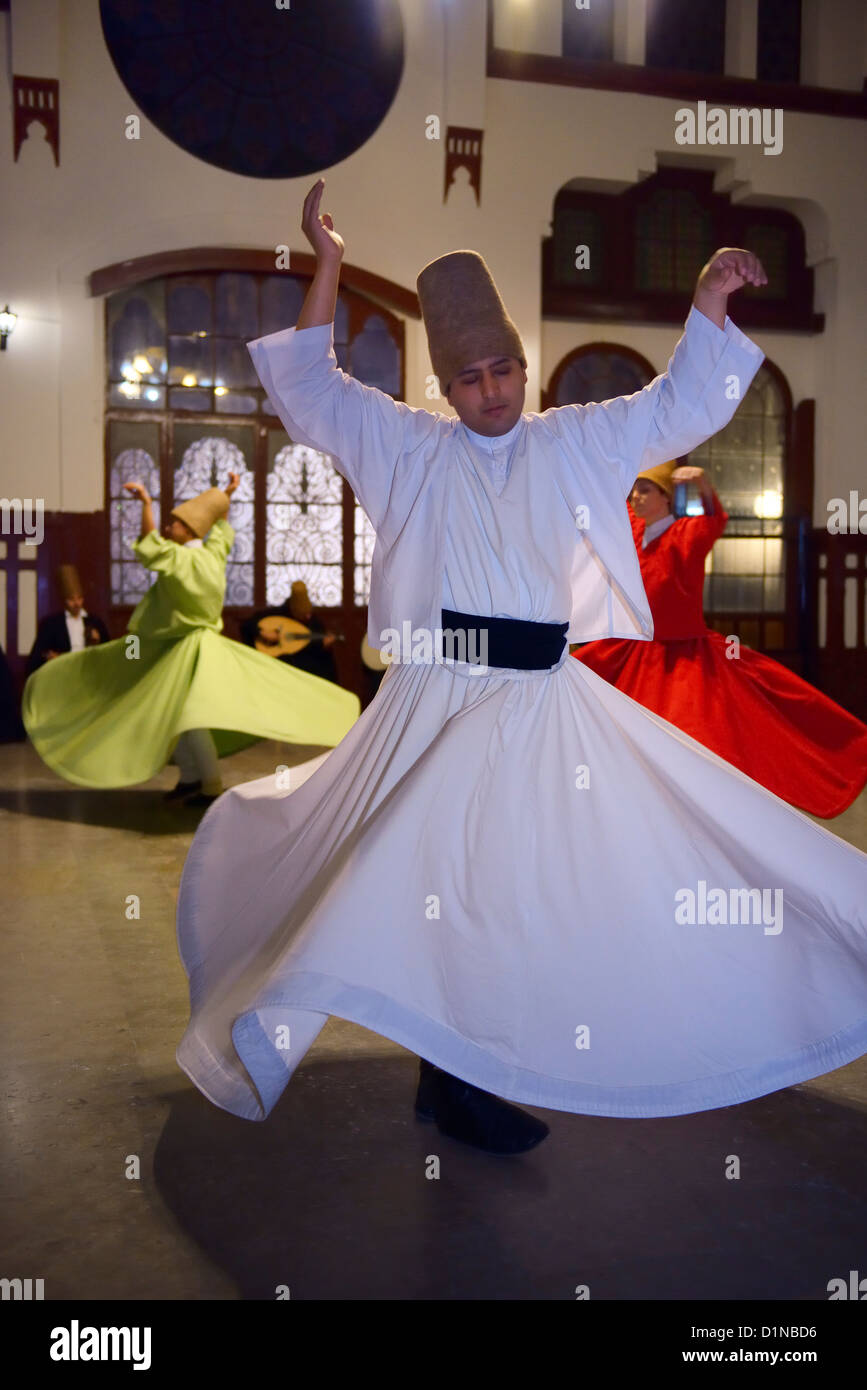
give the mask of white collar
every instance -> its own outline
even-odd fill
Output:
[[[202,547],[204,543],[202,539],[198,538],[195,538],[185,543],[185,547],[194,548],[198,548]]]
[[[73,622],[83,621],[84,618],[88,616],[86,609],[82,608],[77,616],[71,615],[68,610],[64,609],[64,614],[67,620]]]
[[[498,452],[503,449],[508,449],[514,441],[523,422],[523,417],[519,417],[515,425],[505,434],[498,436],[492,436],[482,435],[470,429],[465,423],[461,422],[464,429],[471,442],[490,453]]]
[[[673,514],[669,514],[646,526],[642,541],[642,549],[666,531],[674,522],[677,518]]]

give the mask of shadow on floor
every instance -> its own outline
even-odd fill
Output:
[[[669,1119],[620,1120],[541,1111],[552,1132],[540,1148],[518,1159],[496,1159],[446,1139],[411,1114],[417,1064],[400,1058],[311,1061],[301,1067],[267,1123],[248,1123],[219,1110],[190,1088],[176,1094],[154,1157],[156,1187],[175,1217],[206,1255],[237,1281],[241,1299],[275,1299],[277,1286],[288,1286],[292,1300],[574,1300],[578,1285],[588,1285],[591,1299],[826,1300],[828,1280],[864,1266],[867,1235],[865,1184],[867,1114],[803,1090],[788,1090],[736,1107]],[[440,1158],[440,1179],[425,1177],[431,1154]],[[740,1161],[740,1179],[726,1179],[733,1155]]]
[[[132,788],[112,789],[87,789],[71,785],[52,789],[20,788],[0,791],[0,811],[36,818],[79,823],[117,830],[128,830],[147,835],[176,834],[197,826],[208,808],[179,806],[163,802],[163,791]]]

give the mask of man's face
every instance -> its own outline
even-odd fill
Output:
[[[185,544],[190,540],[194,538],[194,533],[184,522],[177,518],[171,517],[164,527],[164,533],[167,538],[172,540],[181,545]]]
[[[649,525],[669,514],[671,507],[667,494],[653,482],[647,479],[637,479],[629,499],[633,511],[638,518],[644,520]]]
[[[82,594],[68,597],[65,601],[65,607],[70,616],[78,617],[83,609],[84,603]]]
[[[506,434],[518,422],[523,410],[527,374],[515,357],[490,357],[469,365],[453,378],[446,398],[467,427],[479,434],[494,437]]]

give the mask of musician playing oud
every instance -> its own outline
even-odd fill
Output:
[[[314,613],[306,585],[301,581],[294,581],[291,587],[290,595],[283,605],[260,610],[241,623],[241,637],[245,643],[309,673],[339,684],[332,647],[338,639],[337,634],[331,633]],[[290,625],[267,620],[287,618],[300,627],[296,639]]]

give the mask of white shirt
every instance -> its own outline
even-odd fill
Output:
[[[495,438],[479,435],[463,424],[459,433],[464,436],[456,461],[450,494],[446,529],[442,606],[459,612],[543,622],[568,622],[571,605],[570,572],[576,545],[576,531],[571,516],[565,511],[553,521],[534,497],[533,471],[526,454],[516,448],[521,433],[520,420],[507,434]]]
[[[505,598],[490,590],[496,612],[507,602],[512,617],[569,623],[570,643],[605,637],[652,638],[653,628],[625,503],[639,471],[686,454],[728,423],[762,361],[763,353],[728,318],[722,330],[693,307],[666,373],[632,396],[584,406],[568,405],[522,416],[505,440],[506,454],[496,440],[475,441],[459,420],[410,407],[340,371],[333,346],[333,324],[279,332],[248,344],[257,373],[292,441],[329,453],[366,511],[377,536],[372,565],[367,638],[379,649],[408,627],[433,634],[441,624],[443,593],[460,596],[459,571],[445,561],[475,536],[476,556],[490,551],[506,580]],[[483,453],[489,461],[481,469],[473,464]]]
[[[77,617],[73,616],[65,609],[65,620],[70,642],[70,651],[84,650],[86,644],[85,639],[85,624],[84,620],[87,615],[86,610],[82,609]]]

